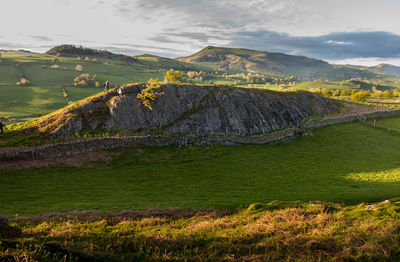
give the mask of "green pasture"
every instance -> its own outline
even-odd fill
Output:
[[[9,215],[20,215],[77,210],[88,210],[109,211],[177,207],[185,209],[206,208],[231,209],[257,202],[264,203],[274,200],[331,201],[349,204],[383,200],[399,196],[400,190],[400,137],[359,123],[352,123],[326,127],[312,132],[312,136],[301,137],[293,141],[277,145],[254,145],[201,147],[196,146],[180,148],[172,147],[120,149],[111,164],[99,163],[92,163],[80,168],[75,167],[57,166],[19,170],[0,170],[0,212]]]
[[[72,84],[74,78],[82,73],[88,73],[97,76],[97,80],[102,84],[107,80],[110,81],[111,87],[123,84],[146,81],[150,78],[159,78],[161,81],[166,70],[156,69],[158,62],[147,61],[143,64],[140,59],[134,63],[128,63],[116,58],[111,59],[101,58],[97,58],[97,63],[85,61],[76,57],[58,57],[39,54],[20,52],[3,52],[0,65],[0,118],[4,118],[13,121],[23,121],[31,119],[43,114],[46,114],[66,106],[68,102],[64,97],[63,88],[67,91],[71,103],[102,91],[102,87],[98,88],[87,88],[73,87]],[[32,83],[28,86],[17,86],[16,83],[23,77],[27,79]],[[168,60],[162,62],[165,68],[167,68],[181,62],[172,63]],[[76,65],[80,65],[84,68],[82,72],[75,70]],[[50,68],[55,65],[59,68]]]
[[[373,124],[375,121],[375,125],[379,127],[383,127],[383,128],[395,130],[400,132],[400,118],[398,117],[388,117],[386,118],[381,118],[373,120],[369,120],[368,123]]]

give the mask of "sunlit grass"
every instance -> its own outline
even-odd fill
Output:
[[[356,173],[349,174],[345,176],[346,179],[361,182],[365,182],[386,183],[400,183],[400,168],[396,168],[396,169],[387,170],[378,172]]]

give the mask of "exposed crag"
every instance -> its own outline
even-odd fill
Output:
[[[41,130],[50,133],[53,138],[60,138],[72,135],[83,130],[93,129],[120,130],[132,130],[144,133],[151,131],[161,134],[176,134],[233,133],[247,135],[266,133],[298,125],[303,121],[313,115],[321,115],[337,111],[338,107],[334,102],[318,95],[306,92],[294,93],[284,93],[262,90],[215,86],[177,85],[163,85],[160,90],[166,93],[152,102],[153,111],[144,106],[136,96],[145,86],[145,84],[134,84],[120,87],[107,93],[103,93],[79,102],[38,120],[35,126]]]

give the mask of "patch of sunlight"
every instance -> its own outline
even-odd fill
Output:
[[[393,169],[377,172],[355,173],[351,173],[345,176],[345,179],[351,180],[359,182],[368,182],[393,183],[400,182],[400,168],[395,168],[397,169]]]

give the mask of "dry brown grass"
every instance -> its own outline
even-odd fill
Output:
[[[56,259],[73,256],[68,250],[79,250],[80,258],[94,257],[99,256],[110,261],[124,258],[130,261],[138,259],[175,261],[187,259],[191,261],[219,260],[228,261],[381,261],[398,261],[400,254],[400,247],[397,243],[400,239],[398,213],[390,210],[400,210],[400,201],[376,203],[377,209],[373,210],[364,204],[348,207],[323,203],[298,204],[270,210],[269,205],[225,215],[215,211],[201,212],[172,217],[165,214],[153,215],[133,218],[129,217],[124,218],[119,214],[117,220],[111,215],[95,220],[91,218],[65,218],[53,220],[31,222],[27,220],[16,222],[12,225],[22,229],[23,236],[33,239],[30,246],[22,245],[15,252],[20,259],[31,249],[31,257],[49,256]],[[37,252],[34,243],[44,243],[44,249],[51,253]],[[57,252],[45,244],[56,243]],[[0,258],[13,251],[8,247],[7,252],[0,252]]]

